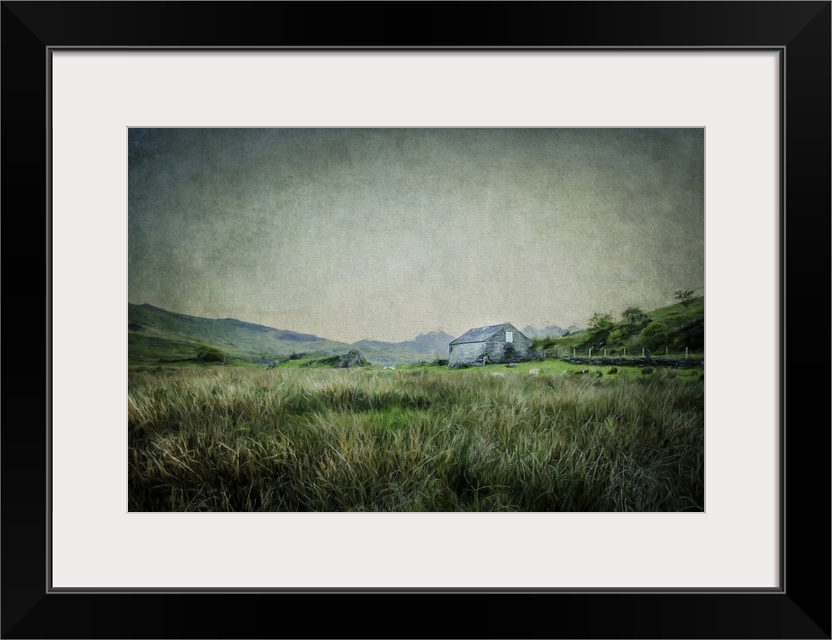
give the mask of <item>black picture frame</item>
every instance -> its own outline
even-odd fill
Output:
[[[3,346],[2,501],[1,561],[3,638],[196,637],[382,637],[765,638],[830,638],[830,454],[829,402],[816,397],[816,388],[829,388],[829,364],[820,327],[829,325],[830,296],[830,2],[559,2],[519,3],[2,2],[2,76]],[[690,48],[705,50],[762,48],[780,51],[782,86],[781,102],[781,271],[783,302],[780,312],[782,550],[779,590],[718,590],[585,592],[485,591],[481,592],[415,591],[209,592],[54,593],[48,583],[50,373],[49,111],[50,51],[63,47],[100,48],[150,47],[453,48],[475,49],[532,47],[637,49]],[[383,624],[390,619],[398,621],[396,629]]]

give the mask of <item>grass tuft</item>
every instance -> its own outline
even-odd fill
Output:
[[[544,369],[529,376],[521,367],[498,378],[477,370],[350,371],[302,368],[266,370],[220,366],[197,369],[131,370],[128,389],[129,501],[131,511],[685,511],[704,508],[704,390],[699,377],[660,373],[653,375],[566,375]]]

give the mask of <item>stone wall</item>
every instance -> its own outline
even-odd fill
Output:
[[[631,366],[635,367],[656,366],[661,366],[682,369],[704,369],[704,360],[694,359],[651,358],[596,357],[562,357],[560,360],[576,364],[581,364],[601,366]]]
[[[479,360],[483,353],[486,343],[479,342],[477,343],[466,343],[450,345],[449,361],[448,368],[454,368],[462,364],[469,364],[467,365],[479,364]]]
[[[491,362],[498,363],[527,360],[534,356],[532,341],[523,335],[509,324],[504,329],[500,330],[486,341],[486,354]],[[506,343],[505,334],[506,329],[514,332],[513,343]],[[506,344],[511,344],[513,348],[513,355],[509,358],[506,357]]]

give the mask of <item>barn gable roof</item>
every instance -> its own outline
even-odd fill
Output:
[[[510,323],[500,323],[502,324],[493,325],[471,329],[459,337],[450,342],[450,345],[468,343],[484,342],[502,328],[508,326]]]

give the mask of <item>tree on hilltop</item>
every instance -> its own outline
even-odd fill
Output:
[[[611,313],[601,313],[595,312],[588,321],[588,327],[591,329],[601,329],[608,328],[614,324],[614,319]]]
[[[683,306],[687,307],[692,300],[695,289],[687,289],[685,290],[678,290],[674,292],[674,300],[678,300]]]
[[[637,307],[629,307],[622,312],[622,320],[630,324],[637,324],[648,318],[647,315],[641,309]]]

